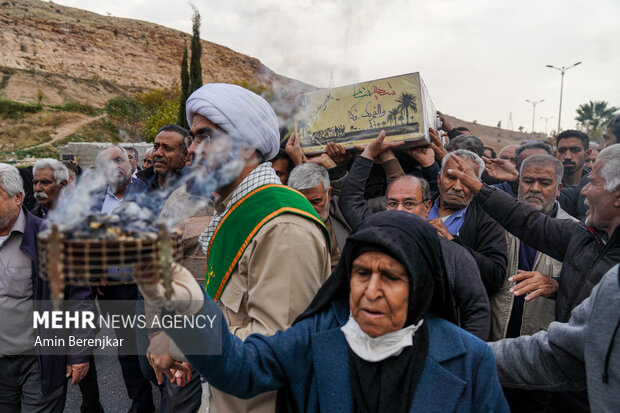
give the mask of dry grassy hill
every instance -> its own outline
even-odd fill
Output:
[[[463,126],[468,128],[473,134],[481,139],[485,145],[491,147],[497,151],[505,146],[513,144],[519,144],[526,140],[533,139],[542,140],[546,138],[544,134],[536,133],[533,137],[531,133],[524,133],[516,131],[513,131],[491,126],[484,125],[463,120],[447,115],[447,117],[454,127]]]
[[[144,21],[105,16],[82,10],[35,0],[4,0],[0,5],[0,67],[14,70],[4,71],[0,96],[20,102],[36,102],[38,89],[43,92],[42,103],[60,104],[69,101],[99,105],[122,91],[129,93],[148,88],[164,89],[178,82],[183,46],[189,45],[191,38],[189,34]],[[301,83],[276,74],[256,59],[236,52],[228,48],[203,40],[203,81],[208,82],[227,82],[238,81],[255,82],[269,87],[273,84],[304,87]]]
[[[180,60],[184,46],[189,45],[191,38],[189,34],[148,22],[100,15],[95,13],[36,0],[0,0],[0,104],[4,105],[0,114],[0,148],[5,154],[2,161],[26,155],[18,149],[30,148],[41,143],[55,143],[79,129],[81,135],[103,140],[119,134],[100,119],[101,109],[107,100],[120,95],[131,96],[140,91],[169,88],[179,84]],[[202,52],[203,82],[238,82],[289,91],[314,89],[314,87],[276,74],[255,58],[241,54],[223,46],[202,40]],[[466,125],[490,146],[499,147],[527,138],[526,135],[456,120],[455,125]],[[20,108],[19,116],[4,116],[6,106],[26,104]],[[56,150],[49,145],[37,149],[33,156],[54,155]],[[36,110],[27,105],[36,105],[40,108]]]

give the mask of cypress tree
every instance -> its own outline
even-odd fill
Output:
[[[188,56],[188,51],[185,45],[181,66],[181,91],[179,103],[179,110],[177,124],[187,129],[188,125],[186,115],[186,101],[189,96],[189,85],[188,62],[187,64]]]
[[[189,94],[199,88],[203,85],[202,78],[201,57],[202,53],[200,35],[200,26],[201,18],[198,10],[193,4],[192,7],[194,11],[192,18],[192,24],[193,34],[191,44],[190,77],[190,83]]]

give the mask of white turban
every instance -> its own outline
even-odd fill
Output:
[[[269,160],[276,156],[280,148],[280,137],[277,116],[267,101],[258,95],[240,86],[222,83],[211,83],[203,86],[193,92],[186,102],[186,113],[188,123],[191,127],[194,115],[199,114],[220,127],[229,134],[247,141],[251,146],[255,148],[264,156],[265,160]]]

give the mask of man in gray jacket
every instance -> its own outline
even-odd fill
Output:
[[[524,336],[514,339],[506,339],[490,344],[497,361],[499,379],[503,386],[531,390],[562,391],[588,390],[589,405],[592,412],[605,412],[620,411],[620,343],[620,286],[619,265],[615,265],[604,276],[588,298],[573,310],[571,317],[567,323],[552,322],[547,332],[542,331],[532,336]]]

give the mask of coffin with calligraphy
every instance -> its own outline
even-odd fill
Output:
[[[301,145],[305,153],[323,152],[327,143],[333,141],[348,148],[369,143],[376,138],[381,130],[386,130],[385,142],[410,141],[409,147],[427,144],[430,140],[428,133],[428,127],[436,127],[436,110],[418,72],[404,75],[335,88],[315,91],[304,94],[301,100],[301,107],[296,116],[295,125],[297,136],[301,136]]]

